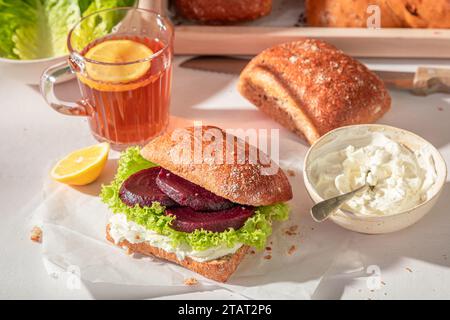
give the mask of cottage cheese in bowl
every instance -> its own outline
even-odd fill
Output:
[[[361,194],[357,195],[347,202],[344,208],[356,214],[367,215],[391,215],[409,209],[427,200],[429,191],[436,180],[436,171],[431,153],[427,147],[414,151],[388,137],[383,132],[366,132],[367,136],[358,139],[358,143],[352,144],[329,153],[313,161],[310,168],[312,182],[319,193],[325,198],[330,198],[356,189],[366,182],[373,187]]]
[[[312,146],[305,160],[305,183],[312,198],[316,202],[355,190],[367,182],[371,187],[353,197],[337,213],[332,215],[332,220],[352,230],[370,233],[382,233],[397,230],[413,223],[419,219],[414,213],[418,211],[423,217],[425,208],[419,208],[437,197],[445,181],[446,173],[445,163],[439,153],[432,145],[421,138],[407,131],[387,126],[377,125],[359,125],[336,129],[323,137]],[[404,213],[410,213],[409,218],[398,216]],[[394,225],[389,225],[389,221],[394,221]]]

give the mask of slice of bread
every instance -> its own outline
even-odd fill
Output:
[[[376,121],[390,109],[391,99],[381,79],[361,63],[329,44],[319,40],[309,39],[304,39],[297,41],[278,45],[265,50],[254,58],[250,62],[241,73],[238,88],[241,94],[264,112],[287,128],[300,136],[305,137],[310,144],[314,143],[319,137],[331,130],[346,125],[371,123]]]
[[[124,239],[116,245],[124,249],[125,249],[130,253],[138,253],[149,256],[152,256],[173,262],[199,274],[207,278],[220,282],[226,282],[235,271],[247,252],[249,248],[248,246],[244,245],[233,254],[214,260],[206,262],[199,262],[187,257],[183,260],[179,260],[175,254],[156,247],[152,246],[145,242],[133,244]],[[115,244],[115,243],[109,232],[110,226],[108,223],[106,230],[106,239],[112,243]]]
[[[268,156],[246,142],[231,135],[227,135],[224,130],[211,126],[199,126],[197,127],[190,127],[162,135],[149,142],[141,151],[142,156],[179,176],[204,188],[215,194],[238,204],[254,206],[270,205],[290,200],[292,196],[292,191],[289,181],[284,173]],[[200,150],[200,157],[196,158],[196,150]],[[258,154],[256,161],[252,160],[254,154]],[[269,172],[264,173],[266,168],[272,168]],[[210,148],[214,143],[217,148]]]

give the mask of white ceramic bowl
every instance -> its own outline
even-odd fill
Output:
[[[44,70],[51,66],[59,63],[67,59],[68,55],[62,56],[42,59],[28,60],[16,60],[12,59],[0,58],[0,75],[5,78],[9,79],[13,79],[22,82],[26,84],[39,85],[41,76]]]
[[[435,204],[442,190],[446,180],[447,170],[445,162],[436,148],[430,143],[417,135],[405,130],[385,125],[380,125],[373,124],[369,125],[358,125],[342,127],[334,130],[323,136],[312,145],[305,158],[303,174],[306,188],[312,200],[316,203],[324,200],[319,194],[315,188],[310,178],[309,164],[321,155],[321,151],[326,146],[330,146],[338,136],[347,135],[352,135],[356,137],[361,134],[361,130],[370,130],[376,132],[383,132],[389,135],[391,139],[403,144],[412,150],[417,150],[425,146],[429,146],[433,158],[437,174],[437,178],[435,184],[431,187],[428,200],[408,210],[391,215],[385,216],[368,216],[356,215],[348,211],[340,210],[330,216],[330,219],[337,224],[349,230],[370,234],[377,234],[393,232],[407,227],[415,223],[428,213]]]

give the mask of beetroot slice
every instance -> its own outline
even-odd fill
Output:
[[[157,176],[161,169],[161,167],[154,167],[142,170],[130,176],[123,182],[119,191],[119,196],[123,203],[133,208],[137,203],[140,207],[151,206],[154,201],[158,202],[162,205],[168,207],[176,205],[177,204],[158,188],[155,181]]]
[[[213,211],[224,210],[233,207],[234,203],[211,192],[162,168],[156,180],[156,183],[160,189],[162,191],[173,200],[182,206],[187,206],[198,211]]]
[[[254,214],[254,207],[236,206],[234,208],[212,212],[201,212],[195,211],[191,208],[187,207],[180,207],[167,209],[165,212],[166,215],[172,215],[176,217],[172,222],[171,227],[175,230],[189,233],[199,229],[216,232],[222,232],[230,228],[237,230],[243,226],[248,218]]]

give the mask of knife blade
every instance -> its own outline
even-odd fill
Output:
[[[420,67],[414,72],[389,71],[385,70],[371,70],[375,73],[382,79],[387,86],[394,89],[407,90],[414,94],[425,96],[434,93],[450,93],[450,69],[424,67]],[[239,75],[250,60],[242,58],[237,58],[225,56],[200,56],[186,60],[180,64],[181,67],[190,69],[228,74]]]

